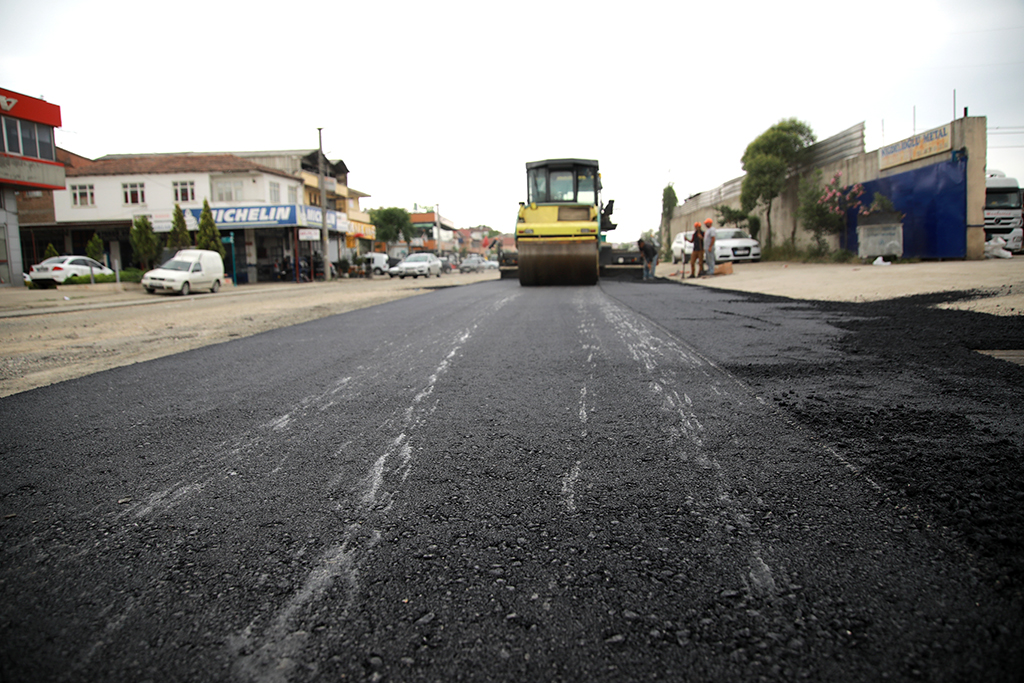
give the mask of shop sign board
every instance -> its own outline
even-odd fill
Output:
[[[883,170],[951,150],[951,125],[947,124],[900,141],[890,145],[883,146],[879,151],[879,169]]]
[[[296,205],[263,205],[261,206],[245,206],[221,208],[212,208],[211,213],[214,221],[219,228],[271,226],[287,226],[296,225]],[[186,214],[191,214],[197,225],[201,217],[202,208],[190,208],[184,210]]]

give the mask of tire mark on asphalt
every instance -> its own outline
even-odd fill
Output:
[[[262,616],[255,617],[242,633],[229,638],[229,649],[235,661],[231,669],[234,679],[259,683],[285,683],[297,666],[296,659],[305,647],[308,631],[297,626],[305,606],[317,600],[340,578],[346,591],[346,614],[350,611],[360,590],[359,567],[382,536],[376,528],[391,509],[412,468],[414,448],[411,442],[417,429],[425,425],[437,407],[437,401],[429,402],[437,382],[450,368],[485,317],[492,315],[518,294],[514,294],[496,303],[452,340],[439,346],[448,350],[404,409],[399,433],[373,462],[353,493],[358,501],[357,520],[347,526],[340,541],[330,546],[314,564],[304,584],[272,618],[267,628],[258,634],[257,623]]]
[[[691,462],[700,470],[708,474],[700,479],[708,491],[695,499],[696,489],[688,497],[690,504],[698,510],[709,534],[715,537],[722,537],[738,527],[747,531],[745,552],[750,570],[736,578],[748,591],[762,596],[776,593],[772,570],[760,555],[761,541],[752,530],[749,512],[730,495],[725,473],[720,463],[708,449],[705,423],[695,411],[693,397],[679,386],[680,382],[693,382],[696,376],[701,388],[714,395],[717,403],[736,408],[757,405],[754,401],[747,402],[742,394],[738,395],[729,387],[745,389],[744,385],[728,373],[663,331],[658,334],[647,320],[608,297],[602,302],[600,309],[609,327],[618,337],[648,378],[647,387],[667,419],[659,422],[673,453],[680,463]]]
[[[87,650],[78,657],[75,662],[61,678],[61,680],[77,680],[81,673],[97,655],[101,653],[112,639],[114,635],[123,629],[126,620],[136,606],[135,600],[127,596],[125,604],[115,615],[112,619],[108,620],[100,633],[96,634],[94,642],[89,646]],[[115,607],[111,604],[104,609],[100,616],[104,616]]]

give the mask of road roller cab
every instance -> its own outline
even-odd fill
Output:
[[[614,228],[608,217],[611,211],[601,212],[600,179],[597,160],[571,159],[548,159],[527,164],[527,201],[520,203],[516,233],[519,278],[522,285],[593,285],[598,281],[601,231]]]

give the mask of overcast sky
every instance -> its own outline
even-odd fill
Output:
[[[503,3],[451,1],[265,2],[90,0],[0,0],[0,86],[60,105],[64,126],[56,132],[57,145],[90,158],[117,153],[315,149],[320,126],[326,155],[348,164],[350,186],[369,194],[362,207],[435,205],[460,228],[484,225],[510,233],[525,190],[525,162],[548,158],[577,157],[600,160],[605,200],[615,199],[616,241],[633,240],[659,223],[662,189],[671,181],[680,200],[743,174],[739,159],[749,141],[782,118],[795,117],[810,124],[820,140],[865,121],[868,151],[942,124],[963,113],[989,117],[988,165],[1024,180],[1024,3],[1020,0],[864,0],[852,4],[796,1],[689,2],[521,0]]]

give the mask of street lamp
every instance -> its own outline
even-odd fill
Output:
[[[322,128],[318,127],[319,155],[318,159],[321,212],[322,218],[321,235],[322,257],[325,281],[330,281],[329,240],[327,228],[326,187],[325,168],[325,160],[322,147]],[[312,267],[312,258],[311,261],[311,276],[313,276]]]

